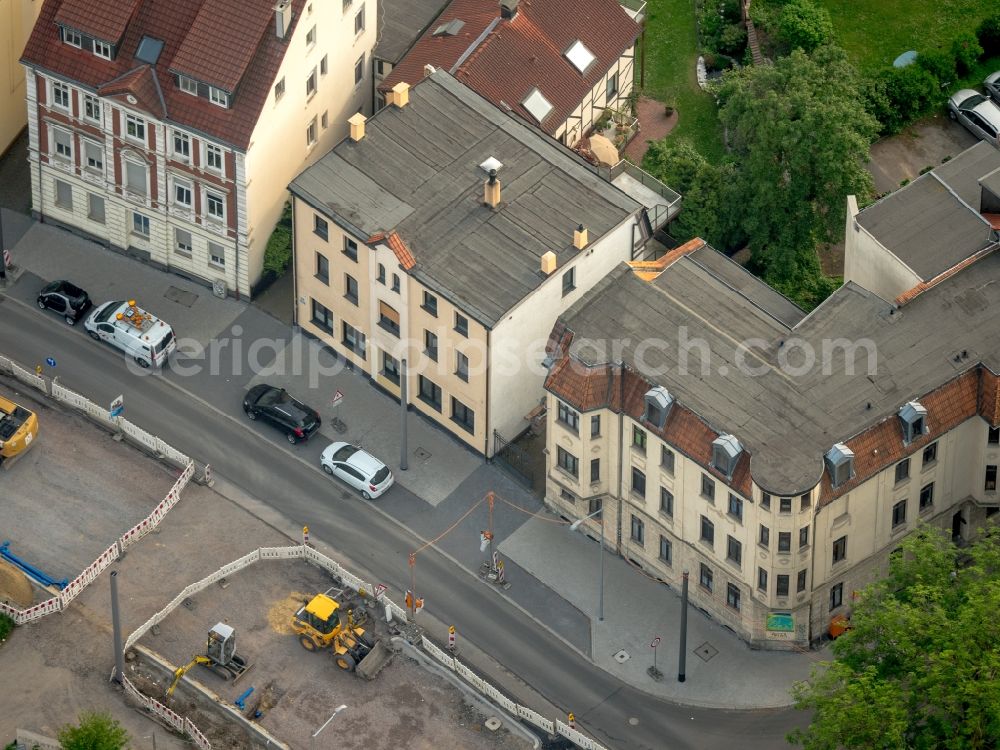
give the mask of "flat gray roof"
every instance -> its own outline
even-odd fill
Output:
[[[363,239],[379,232],[397,231],[417,261],[411,273],[489,327],[545,280],[539,268],[542,254],[555,251],[559,269],[580,253],[572,246],[574,229],[583,222],[593,243],[643,209],[639,203],[599,176],[590,166],[555,141],[494,106],[440,70],[410,89],[410,102],[403,108],[385,107],[366,123],[366,135],[359,143],[346,139],[296,178],[290,186],[292,192]],[[483,185],[488,175],[478,166],[491,156],[501,161],[502,206],[495,210],[483,205]]]
[[[848,283],[792,328],[782,324],[753,301],[758,292],[738,293],[713,270],[720,264],[696,253],[680,258],[651,282],[643,281],[624,263],[561,316],[577,343],[582,339],[625,342],[623,359],[653,382],[663,386],[720,433],[733,433],[750,451],[752,479],[770,493],[787,496],[803,492],[818,484],[824,468],[823,455],[836,443],[848,439],[895,413],[906,401],[922,396],[982,361],[992,372],[1000,372],[1000,284],[992,283],[1000,277],[1000,252],[994,252],[897,309],[854,283]],[[821,366],[824,342],[870,340],[877,355],[872,377],[864,347],[854,356],[855,372],[849,375],[843,348],[826,346],[831,353],[829,368]],[[805,343],[816,352],[817,364],[800,376],[779,365],[785,355],[792,366],[801,364],[802,346],[791,342]],[[591,366],[609,362],[589,345],[571,352]],[[685,356],[677,344],[682,326],[687,341],[702,340],[710,353],[704,370],[700,345],[690,345]],[[644,347],[637,363],[637,345],[653,339],[666,340],[667,346]],[[974,356],[954,364],[955,352],[967,349]],[[686,356],[687,372],[679,366]]]
[[[394,65],[398,63],[410,48],[438,16],[447,4],[449,0],[382,0],[377,6],[381,17],[377,20],[379,34],[379,38],[373,53],[375,58],[389,61]]]
[[[1000,150],[983,141],[979,142],[932,171],[975,211],[980,210],[980,189],[979,182],[981,178],[1000,168]]]

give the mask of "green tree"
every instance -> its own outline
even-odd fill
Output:
[[[754,269],[763,279],[809,308],[816,305],[836,285],[822,276],[816,250],[818,243],[837,242],[843,234],[847,194],[855,194],[864,202],[872,191],[872,177],[866,168],[868,147],[877,130],[877,122],[864,109],[859,92],[858,77],[842,49],[825,45],[809,55],[797,49],[771,66],[756,66],[728,73],[718,87],[721,120],[726,129],[736,165],[733,200],[740,210],[740,224],[752,251]]]
[[[881,69],[867,79],[861,88],[866,110],[879,121],[881,134],[895,134],[933,106],[939,106],[941,98],[940,84],[934,74],[920,64],[922,55],[917,57],[918,63],[901,68],[889,67]]]
[[[991,524],[977,543],[959,552],[943,530],[926,526],[902,542],[900,553],[892,555],[887,578],[864,589],[854,603],[852,629],[833,644],[834,662],[817,666],[808,682],[798,684],[793,691],[797,707],[814,712],[810,727],[789,734],[789,740],[811,750],[876,750],[917,749],[976,750],[997,747],[1000,734],[1000,620],[995,616],[1000,606],[1000,532]]]
[[[781,9],[777,19],[777,38],[790,49],[800,48],[807,52],[811,52],[821,46],[830,42],[833,37],[833,26],[829,12],[811,0],[791,0]]]
[[[120,750],[128,744],[129,736],[125,729],[109,713],[97,712],[82,712],[79,717],[79,725],[67,725],[60,730],[58,736],[59,743],[64,750]]]
[[[978,41],[983,50],[984,57],[989,57],[1000,55],[1000,11],[983,19],[977,29],[976,33]]]

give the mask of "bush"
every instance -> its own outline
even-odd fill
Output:
[[[984,50],[978,41],[976,36],[970,32],[963,32],[953,41],[951,50],[954,58],[958,73],[962,76],[968,75],[974,68],[977,59],[983,54]]]
[[[878,120],[881,126],[880,132],[885,135],[899,132],[903,127],[934,105],[939,104],[940,94],[938,81],[931,73],[917,65],[910,65],[903,68],[890,67],[878,71],[864,83],[863,94],[867,111]]]
[[[928,72],[942,85],[953,82],[956,77],[956,65],[954,57],[948,53],[936,50],[921,51],[916,58],[916,64]]]
[[[829,13],[811,0],[791,0],[782,9],[777,21],[777,39],[791,49],[800,48],[808,53],[833,39],[833,26]]]
[[[740,24],[728,24],[721,32],[719,36],[718,47],[717,51],[729,56],[741,56],[747,43],[747,35],[746,28]]]
[[[13,619],[4,613],[0,613],[0,641],[6,640],[15,627],[15,623]]]
[[[286,203],[281,216],[266,246],[264,254],[263,269],[265,273],[270,272],[276,276],[280,276],[285,273],[291,264],[292,254],[291,203]]]
[[[976,34],[979,45],[983,48],[983,57],[991,57],[1000,55],[1000,11],[986,18],[982,21],[977,29]]]
[[[707,50],[717,50],[719,39],[725,22],[717,0],[710,0],[701,7],[698,18],[699,31],[703,48]]]
[[[119,750],[127,745],[129,741],[129,736],[125,729],[108,713],[84,712],[79,715],[79,726],[68,725],[59,730],[58,737],[61,747],[65,750]]]

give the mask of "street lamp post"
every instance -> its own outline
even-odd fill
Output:
[[[575,531],[579,528],[583,521],[590,519],[596,516],[600,515],[600,529],[601,533],[600,538],[600,583],[598,621],[604,621],[604,536],[603,507],[586,516],[573,522],[570,526],[570,530]]]

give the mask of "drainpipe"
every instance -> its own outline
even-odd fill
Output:
[[[625,365],[623,359],[617,363],[620,369],[619,398],[619,422],[618,447],[619,455],[616,492],[618,503],[616,526],[616,553],[621,554],[622,524],[622,511],[623,507],[622,492],[624,449],[623,445],[624,433],[624,383]]]
[[[295,233],[296,223],[296,215],[295,211],[296,203],[296,199],[294,194],[290,194],[292,211],[291,220],[291,241],[292,255],[290,271],[293,275],[293,328],[298,326],[298,311],[299,307],[297,289],[297,274],[296,251]]]
[[[808,590],[812,593],[815,589],[815,575],[816,553],[818,545],[817,529],[818,527],[818,516],[821,510],[819,503],[819,499],[817,496],[812,522],[812,541],[810,555],[810,578]],[[807,631],[807,645],[812,642],[811,621],[812,623],[811,613],[814,597],[810,596],[809,615]]]
[[[486,328],[487,344],[485,361],[486,367],[486,375],[485,419],[484,423],[485,429],[484,441],[485,445],[484,450],[484,457],[490,461],[490,455],[489,450],[491,429],[490,429],[491,373],[490,361],[492,356],[491,343],[491,329]]]

